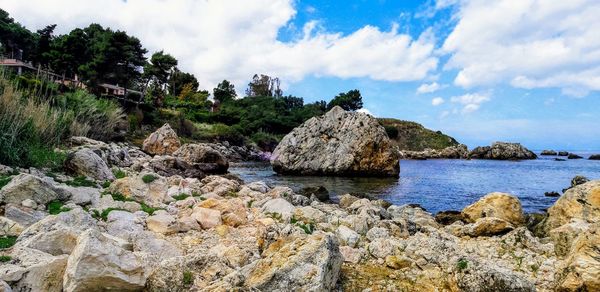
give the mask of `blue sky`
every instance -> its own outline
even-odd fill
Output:
[[[158,0],[94,0],[86,1],[64,0],[61,6],[50,0],[14,1],[0,0],[0,6],[31,30],[56,22],[60,33],[95,22],[137,35],[152,52],[163,49],[179,58],[181,68],[195,74],[204,88],[211,88],[222,79],[232,80],[240,92],[255,72],[278,76],[283,80],[285,93],[304,97],[306,101],[329,100],[338,93],[357,88],[362,92],[365,108],[375,116],[416,121],[431,129],[443,131],[471,147],[502,141],[520,142],[532,149],[600,150],[600,30],[600,2],[591,0],[561,2],[536,0],[505,0],[492,2],[481,0],[380,1],[209,0],[162,1]]]

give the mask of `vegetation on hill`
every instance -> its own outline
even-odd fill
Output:
[[[379,119],[379,120],[386,130],[390,138],[395,141],[398,146],[401,150],[422,151],[427,148],[434,149],[442,149],[451,146],[455,146],[459,144],[455,139],[439,131],[432,131],[415,122],[386,118]]]

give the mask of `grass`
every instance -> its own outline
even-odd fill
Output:
[[[106,181],[102,183],[102,188],[103,188],[105,189],[110,187],[112,183],[113,182],[107,181]]]
[[[56,215],[63,212],[67,212],[71,210],[72,209],[64,207],[62,202],[58,201],[53,201],[49,203],[48,202],[47,209],[50,215]]]
[[[110,212],[117,210],[122,211],[127,211],[127,210],[120,208],[111,208],[113,207],[102,210],[101,212],[97,210],[93,210],[93,212],[92,217],[103,221],[107,221],[107,216],[108,216]]]
[[[127,177],[127,175],[123,170],[119,169],[115,170],[113,170],[113,173],[116,179],[121,179]]]
[[[296,226],[300,227],[306,234],[312,234],[314,232],[315,228],[314,224],[310,223],[306,224],[302,223],[296,223]]]
[[[186,199],[190,197],[190,195],[186,194],[181,194],[173,196],[172,197],[172,198],[178,201]]]
[[[468,265],[468,261],[464,259],[460,259],[457,263],[457,268],[462,271],[463,270],[467,269]]]
[[[8,184],[12,180],[12,176],[0,176],[0,189],[1,189]]]
[[[9,262],[12,258],[9,256],[4,255],[0,256],[0,262]]]
[[[156,176],[149,174],[142,176],[142,181],[147,184],[154,182],[157,178],[158,179]]]
[[[17,238],[16,236],[0,236],[0,249],[4,249],[12,247],[16,242]]]
[[[95,187],[97,186],[96,182],[93,181],[84,176],[79,176],[73,179],[74,180],[63,182],[66,184],[73,187]]]
[[[162,210],[162,208],[157,208],[151,207],[146,204],[142,202],[137,202],[140,204],[142,211],[143,211],[149,214],[149,215],[153,215],[157,210]]]
[[[106,192],[102,194],[105,195],[109,195],[112,197],[114,201],[129,202],[135,202],[139,204],[142,210],[150,215],[153,215],[157,210],[161,210],[163,208],[157,208],[151,207],[146,204],[124,196],[123,194],[119,193],[110,193]]]
[[[188,286],[192,285],[193,281],[193,275],[191,271],[184,271],[183,273],[183,277],[182,281],[184,286]]]

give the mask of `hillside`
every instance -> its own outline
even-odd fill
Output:
[[[436,149],[442,149],[451,146],[459,145],[459,142],[455,139],[439,131],[432,131],[415,122],[386,118],[382,118],[378,121],[385,127],[387,132],[391,139],[395,141],[401,150],[421,151],[427,148]]]

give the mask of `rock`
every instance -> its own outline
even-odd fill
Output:
[[[220,176],[213,175],[205,178],[201,181],[202,185],[201,190],[202,194],[211,193],[218,196],[229,196],[233,195],[240,190],[240,185],[237,181],[228,179]]]
[[[67,261],[67,255],[53,256],[34,249],[20,247],[14,247],[11,256],[12,259],[10,264],[0,263],[0,280],[10,283],[15,291],[32,291],[59,292],[63,291],[63,275]]]
[[[187,178],[196,178],[201,179],[206,176],[205,172],[211,172],[215,170],[209,165],[197,164],[191,164],[186,162],[180,158],[171,156],[163,156],[157,155],[152,158],[148,163],[148,168],[153,172],[165,177],[180,176]]]
[[[554,244],[554,248],[555,252],[559,257],[563,257],[569,254],[574,241],[576,240],[579,235],[584,233],[590,229],[591,225],[587,222],[583,220],[579,219],[574,219],[568,223],[561,226],[553,229],[549,231],[548,235]]]
[[[403,159],[425,160],[426,159],[463,159],[468,157],[468,150],[466,145],[461,144],[456,146],[449,146],[443,149],[430,149],[428,148],[422,151],[415,151],[405,150],[399,151]]]
[[[385,263],[389,268],[396,269],[401,269],[409,267],[412,265],[413,261],[407,257],[390,255],[385,258]]]
[[[558,156],[568,156],[569,154],[569,152],[565,151],[559,151],[558,154]]]
[[[293,214],[295,219],[306,223],[318,223],[325,222],[326,220],[326,214],[323,212],[310,206],[307,206],[303,207],[299,207],[295,209]]]
[[[458,221],[464,222],[465,220],[463,213],[460,211],[456,211],[450,210],[448,211],[444,211],[438,212],[435,216],[435,221],[443,225],[450,225]]]
[[[222,224],[221,216],[221,212],[217,210],[209,209],[208,208],[196,207],[193,212],[191,216],[205,229],[209,229],[217,226]]]
[[[36,210],[12,204],[7,204],[5,208],[4,216],[8,219],[24,227],[27,227],[45,218],[49,214],[45,212]]]
[[[136,236],[144,231],[144,219],[143,217],[127,211],[113,210],[108,214],[106,224],[106,232],[111,235],[130,241],[132,241]]]
[[[171,200],[167,193],[168,191],[168,185],[166,179],[155,174],[147,173],[140,173],[138,176],[119,179],[113,182],[108,189],[109,192],[115,194],[121,194],[125,197],[136,201],[143,202],[148,205],[155,207],[162,206],[166,201]],[[156,179],[149,183],[145,183],[142,178],[147,175],[153,175]]]
[[[339,249],[342,256],[344,262],[348,262],[356,264],[356,263],[360,262],[361,259],[363,255],[361,251],[361,250],[347,246],[340,246]]]
[[[96,228],[95,220],[86,212],[79,208],[67,212],[63,212],[54,216],[49,216],[25,229],[21,234],[17,240],[16,246],[26,247],[36,249],[52,255],[70,254],[74,248],[79,235],[86,230]]]
[[[270,213],[274,213],[279,214],[285,219],[289,219],[292,215],[294,213],[295,207],[290,203],[286,200],[282,198],[278,198],[267,201],[262,208],[262,212],[266,214]]]
[[[268,249],[263,253],[263,258],[257,262],[245,281],[245,285],[251,289],[263,291],[293,291],[297,290],[308,291],[331,291],[336,285],[342,261],[337,242],[331,234],[315,234],[307,237],[291,237],[279,240],[270,245]]]
[[[27,208],[36,209],[37,207],[37,203],[31,199],[25,199],[27,200],[23,200],[21,203],[22,206]]]
[[[600,291],[600,248],[600,224],[596,224],[586,232],[581,233],[576,239],[572,247],[569,252],[569,255],[558,269],[557,276],[557,291]]]
[[[356,197],[349,194],[345,194],[341,196],[339,200],[339,206],[342,208],[347,208],[352,205],[355,201],[359,200],[360,199]]]
[[[69,153],[65,162],[65,169],[68,173],[92,178],[99,181],[114,180],[115,178],[112,172],[102,158],[93,151],[89,149],[84,149]]]
[[[218,151],[209,146],[211,144],[185,144],[172,154],[182,159],[186,162],[192,164],[207,164],[203,169],[213,169],[212,173],[226,173],[228,169],[229,164],[225,157]]]
[[[476,220],[477,221],[473,224],[466,225],[464,229],[465,234],[473,237],[484,236],[488,236],[501,235],[507,233],[515,228],[508,222],[502,219],[494,217],[484,217]]]
[[[600,154],[592,154],[594,155],[590,155],[588,159],[591,160],[600,160]]]
[[[337,228],[336,234],[338,238],[341,245],[346,245],[350,247],[355,247],[360,239],[360,235],[353,230],[345,226],[342,225]]]
[[[491,146],[477,147],[469,153],[469,158],[474,159],[482,159],[505,160],[515,160],[532,159],[536,159],[537,155],[520,144],[518,143],[494,142]]]
[[[579,155],[573,153],[569,153],[568,158],[569,159],[582,159],[583,157]]]
[[[107,290],[126,291],[140,291],[145,287],[146,277],[143,267],[143,263],[137,255],[127,249],[121,242],[110,236],[103,234],[96,230],[90,229],[80,235],[77,241],[77,245],[69,257],[64,277],[64,287],[65,291],[103,291]]]
[[[283,138],[273,153],[271,160],[274,170],[279,173],[301,175],[378,176],[398,176],[400,171],[398,153],[388,137],[384,129],[375,118],[367,114],[355,112],[346,112],[340,107],[335,107],[322,117],[315,117],[310,119]]]
[[[305,187],[300,190],[299,194],[300,194],[309,198],[314,195],[319,201],[324,202],[328,202],[330,199],[329,192],[326,188],[322,186],[317,186],[319,187]]]
[[[30,174],[21,174],[16,176],[5,186],[0,191],[0,202],[21,205],[22,201],[29,199],[38,204],[45,205],[52,201],[58,200],[65,201],[69,199],[69,194],[63,193],[56,189],[52,182]]]
[[[175,233],[179,231],[179,226],[178,222],[176,218],[170,215],[165,212],[156,212],[157,214],[150,216],[146,219],[146,224],[149,230],[157,233],[166,234],[170,234]]]
[[[10,286],[5,282],[0,280],[0,292],[12,292],[12,290]]]
[[[579,176],[575,176],[571,181],[571,185],[570,186],[571,188],[576,186],[579,185],[583,184],[589,181],[590,181],[587,177],[581,176],[577,175]]]
[[[560,194],[558,192],[552,191],[550,192],[546,192],[545,191],[544,196],[549,197],[560,197]]]
[[[557,152],[553,150],[543,150],[541,153],[541,155],[546,156],[556,156],[557,154]]]
[[[181,145],[180,141],[177,135],[174,131],[169,124],[165,124],[149,136],[143,143],[142,149],[146,152],[152,155],[170,155],[174,153]]]
[[[16,236],[20,235],[24,228],[22,225],[10,219],[3,216],[0,216],[0,237],[3,236]]]
[[[567,161],[565,159],[559,158],[554,158],[554,161]]]
[[[600,180],[594,180],[571,188],[564,193],[548,210],[548,217],[545,222],[545,230],[550,231],[563,225],[569,223],[574,219],[578,219],[588,223],[596,223],[600,222]]]
[[[382,227],[373,227],[366,233],[366,237],[369,241],[373,241],[380,238],[387,238],[389,237],[389,233],[387,229]]]
[[[518,198],[509,194],[501,193],[490,193],[480,199],[475,203],[466,207],[462,212],[465,216],[465,219],[469,222],[474,223],[477,219],[487,217],[493,217],[502,219],[515,226],[518,226],[525,223],[525,219],[521,205],[521,204]]]
[[[461,259],[465,266],[456,264],[455,278],[459,291],[476,291],[480,292],[489,291],[510,291],[521,292],[530,291],[532,292],[537,291],[535,285],[524,276],[513,271],[496,266],[465,259]]]

